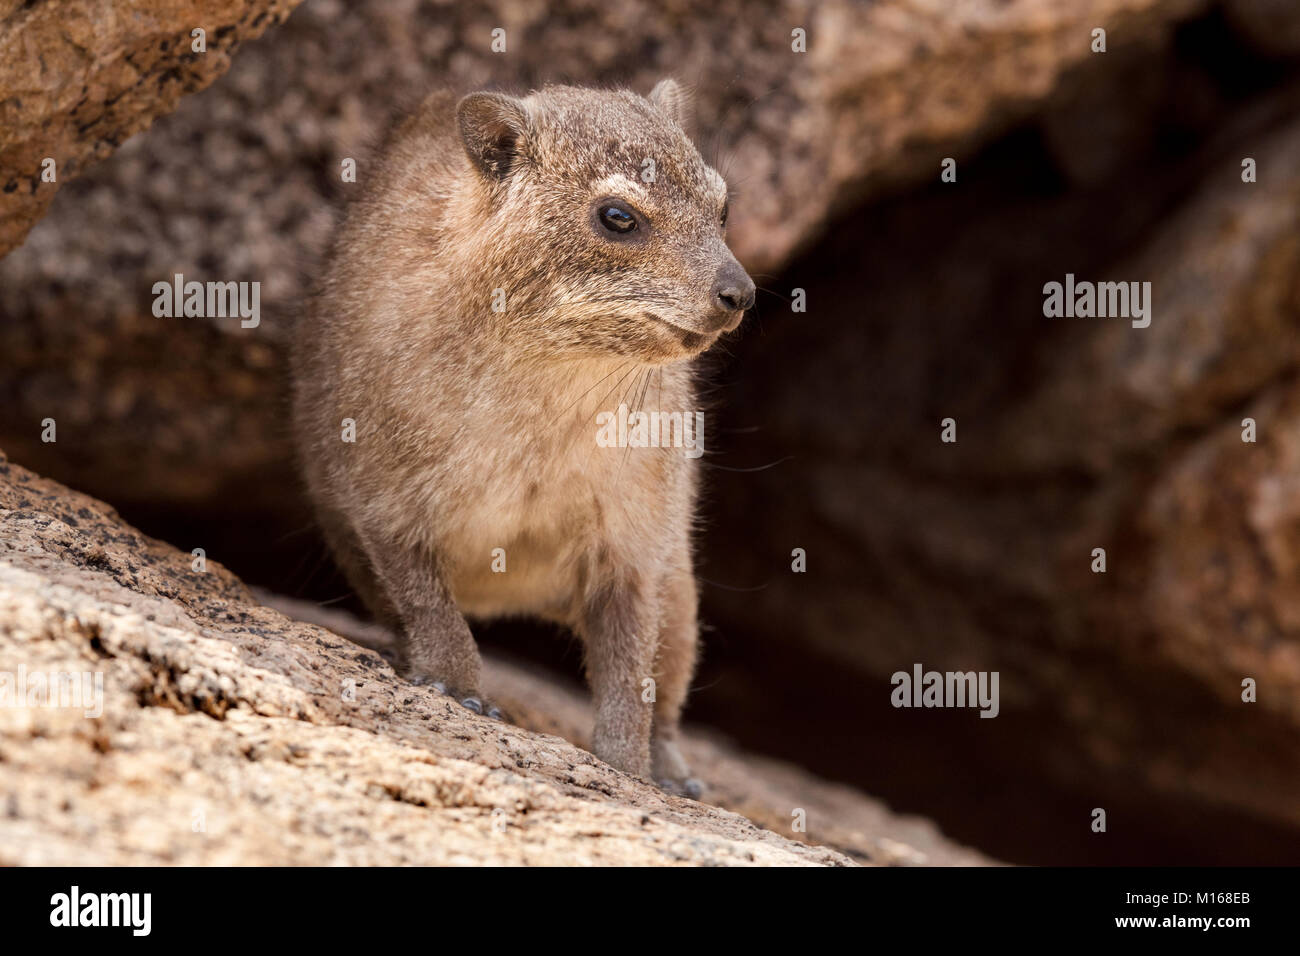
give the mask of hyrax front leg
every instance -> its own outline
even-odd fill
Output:
[[[596,756],[620,770],[643,777],[650,776],[650,733],[653,704],[645,694],[646,682],[652,675],[658,635],[658,595],[636,574],[607,575],[587,592],[579,631],[585,643],[587,676],[593,692],[595,716],[592,749]]]
[[[671,572],[665,581],[661,606],[661,627],[654,671],[655,691],[651,740],[652,776],[664,788],[696,799],[703,794],[703,784],[691,776],[690,769],[679,750],[680,718],[696,663],[698,634],[696,585],[688,562],[682,569]]]
[[[432,685],[453,696],[469,709],[479,713],[486,712],[480,691],[481,662],[478,650],[467,623],[456,607],[433,556],[421,550],[391,542],[380,542],[376,536],[362,534],[363,547],[396,619],[388,622],[400,635],[401,661],[406,677],[414,683]],[[501,717],[497,708],[487,706],[488,716]]]

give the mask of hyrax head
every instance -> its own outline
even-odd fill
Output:
[[[486,231],[484,270],[506,286],[508,305],[504,319],[548,348],[560,352],[630,356],[649,362],[666,362],[695,355],[710,346],[722,332],[734,329],[754,300],[754,284],[726,246],[727,188],[721,176],[705,163],[683,129],[687,98],[674,81],[664,80],[645,98],[634,93],[551,86],[521,98],[495,93],[472,93],[457,105],[458,130],[473,167],[480,203],[473,229]]]

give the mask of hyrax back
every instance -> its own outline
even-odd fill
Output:
[[[634,421],[638,410],[665,412],[678,438],[696,419],[691,360],[738,323],[753,300],[753,284],[725,245],[726,187],[681,130],[684,96],[666,80],[646,99],[630,92],[551,87],[519,99],[497,93],[435,94],[394,130],[340,228],[315,299],[294,343],[295,424],[306,482],[338,561],[375,614],[400,634],[411,679],[436,684],[481,711],[479,655],[464,618],[524,614],[564,623],[582,637],[595,706],[594,753],[620,769],[693,790],[675,741],[696,652],[697,628],[691,538],[699,448],[597,440],[619,432],[610,414]]]

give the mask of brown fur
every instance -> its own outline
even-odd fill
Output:
[[[630,92],[551,87],[519,99],[496,94],[435,94],[394,130],[339,232],[317,296],[294,342],[295,427],[307,485],[337,559],[375,615],[402,635],[409,675],[442,682],[459,697],[478,695],[480,662],[465,618],[527,614],[566,624],[583,639],[595,706],[594,753],[618,768],[684,787],[689,772],[674,742],[696,655],[697,624],[691,541],[697,463],[679,448],[603,448],[596,443],[596,414],[618,408],[690,412],[696,408],[690,360],[738,322],[754,289],[726,247],[720,222],[726,184],[701,158],[679,124],[686,98],[667,80],[646,99]],[[626,200],[647,219],[631,237],[610,237],[594,216],[603,196]],[[492,571],[493,548],[506,550],[507,572]],[[340,440],[345,417],[356,421],[356,443]],[[640,181],[646,157],[655,160],[656,182]],[[655,678],[655,703],[642,701],[646,677]],[[495,289],[505,290],[506,311],[491,311]],[[742,295],[718,299],[726,280]]]

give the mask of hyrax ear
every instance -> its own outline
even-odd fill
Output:
[[[491,179],[504,179],[520,158],[522,143],[527,124],[527,114],[523,103],[519,99],[500,93],[479,92],[466,95],[457,104],[457,117],[460,134],[468,156],[481,173]]]
[[[672,78],[665,78],[656,84],[647,99],[684,130],[688,131],[691,118],[691,98],[689,93]]]

